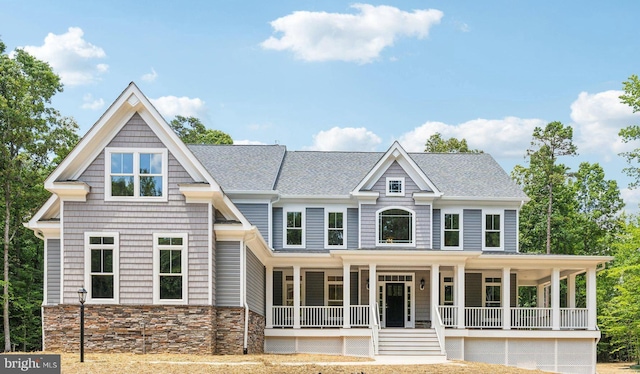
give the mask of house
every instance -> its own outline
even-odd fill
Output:
[[[181,352],[219,354],[311,352],[363,356],[380,354],[445,355],[449,358],[529,367],[562,372],[594,372],[599,332],[596,325],[596,273],[610,257],[523,254],[518,252],[518,213],[528,198],[489,154],[446,154],[408,153],[396,142],[385,152],[323,152],[289,151],[282,145],[184,145],[136,85],[131,83],[45,182],[52,196],[26,225],[45,243],[45,286],[42,310],[44,348],[48,350],[76,350],[79,343],[78,289],[87,288],[85,342],[88,351]],[[527,286],[537,291],[537,306],[518,306],[518,291]],[[583,306],[576,301],[579,291],[587,296]]]

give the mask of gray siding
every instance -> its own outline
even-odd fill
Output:
[[[482,293],[482,273],[465,273],[465,306],[470,307],[479,307],[483,306]]]
[[[372,191],[381,193],[376,204],[366,204],[362,205],[361,216],[361,242],[363,248],[373,248],[377,246],[376,229],[377,221],[376,216],[376,212],[384,207],[397,206],[403,207],[415,211],[414,221],[416,236],[414,240],[418,249],[425,249],[431,247],[431,239],[430,235],[431,227],[431,207],[428,205],[415,205],[413,198],[413,192],[421,192],[415,183],[398,163],[394,162],[374,185]],[[386,196],[386,177],[405,177],[405,196]]]
[[[305,306],[324,306],[324,272],[306,272],[305,295]]]
[[[265,315],[265,268],[258,258],[253,253],[250,249],[247,248],[246,253],[246,275],[247,279],[246,283],[247,303],[250,309],[251,310],[263,316]]]
[[[415,293],[416,297],[415,304],[416,302],[416,323],[424,322],[431,320],[430,315],[430,308],[431,302],[430,298],[431,294],[430,287],[430,271],[416,271],[415,276],[415,285],[416,289]],[[425,279],[425,285],[424,290],[420,290],[420,283],[421,279]]]
[[[478,209],[465,209],[463,212],[463,248],[465,251],[472,250],[482,250],[482,211]]]
[[[305,248],[311,250],[324,250],[324,210],[323,208],[306,208],[305,216]]]
[[[77,291],[84,283],[84,233],[89,231],[98,232],[118,232],[120,236],[120,302],[124,304],[151,304],[153,279],[152,268],[153,233],[162,232],[188,233],[188,296],[190,304],[198,305],[208,304],[208,258],[209,248],[208,235],[209,221],[207,204],[186,204],[185,199],[178,189],[178,183],[190,183],[195,182],[170,152],[168,156],[168,202],[104,202],[104,152],[101,152],[78,179],[92,187],[86,202],[67,202],[63,203],[64,261],[64,303],[77,303]],[[108,147],[129,147],[133,149],[165,147],[139,115],[135,114],[110,143]]]
[[[441,237],[442,233],[441,220],[441,210],[439,209],[434,209],[433,212],[433,249],[441,249]]]
[[[251,224],[256,226],[267,243],[269,242],[269,223],[268,218],[269,208],[268,204],[264,203],[236,203],[235,205],[248,220]]]
[[[517,210],[504,210],[504,241],[505,239],[504,247],[505,251],[513,252],[517,251]]]
[[[60,301],[60,239],[47,239],[47,267],[46,271],[47,283],[47,300],[45,301],[47,305],[57,305]]]
[[[283,271],[273,271],[273,306],[283,306]]]
[[[347,249],[357,249],[359,244],[359,232],[358,213],[358,209],[354,208],[347,208],[347,215],[346,219],[347,219],[346,225],[347,231]]]
[[[272,217],[273,233],[272,231],[273,238],[272,245],[274,249],[283,249],[283,208],[273,208]]]
[[[240,265],[241,247],[240,242],[228,241],[216,242],[216,306],[241,306],[240,293]]]

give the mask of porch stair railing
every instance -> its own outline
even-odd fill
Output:
[[[432,318],[433,322],[433,328],[435,331],[438,341],[440,347],[440,351],[442,355],[446,355],[444,338],[445,340],[445,330],[442,319],[440,313],[439,308],[435,308],[435,318]]]
[[[379,355],[379,333],[380,327],[379,310],[379,306],[377,302],[375,304],[375,309],[370,310],[371,317],[373,322],[371,332],[372,330],[372,339],[374,355]]]

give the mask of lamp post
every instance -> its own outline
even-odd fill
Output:
[[[83,287],[77,291],[80,304],[80,362],[83,363],[84,361],[84,304],[86,300],[87,290]]]

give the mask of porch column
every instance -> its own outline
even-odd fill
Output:
[[[570,274],[567,279],[567,299],[568,297],[567,304],[568,308],[576,308],[576,299],[575,295],[576,295],[575,291],[576,281],[576,275],[574,274]]]
[[[273,328],[273,266],[269,265],[265,265],[266,274],[265,295],[266,301],[265,299],[266,309],[266,319],[265,323],[267,328]]]
[[[560,272],[558,268],[553,268],[551,276],[551,291],[552,323],[552,330],[560,330],[560,280],[559,276]]]
[[[588,318],[587,328],[590,330],[596,330],[597,319],[596,296],[596,268],[589,268],[587,271],[586,284],[587,288],[586,299]]]
[[[346,263],[343,266],[343,328],[350,328],[350,264]]]
[[[510,267],[504,267],[502,273],[502,293],[501,297],[502,301],[502,319],[503,321],[502,328],[506,330],[511,330],[511,316],[510,311],[511,307],[510,288]]]
[[[455,291],[454,294],[454,302],[457,307],[457,317],[456,315],[458,329],[465,329],[465,265],[457,265],[456,268]]]
[[[301,270],[299,265],[295,265],[297,266],[293,266],[293,295],[294,299],[293,302],[294,306],[293,323],[294,323],[293,328],[300,328],[300,307],[301,303],[300,276]]]
[[[430,318],[432,321],[432,325],[437,315],[437,311],[439,304],[440,300],[439,295],[439,287],[440,289],[439,280],[440,276],[439,275],[439,265],[434,263],[431,267],[431,299],[430,297],[431,303],[431,311]]]
[[[375,321],[378,319],[374,313],[379,313],[376,307],[377,299],[377,283],[376,264],[369,264],[369,277],[368,281],[369,289],[369,303],[371,314],[370,327],[374,328]]]

